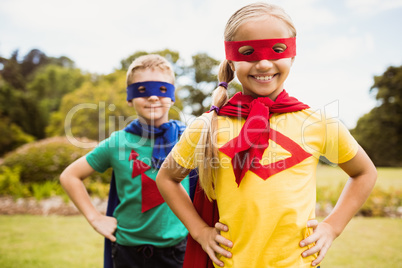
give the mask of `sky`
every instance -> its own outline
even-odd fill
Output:
[[[133,0],[129,1],[81,0],[60,1],[50,0],[0,0],[0,56],[9,58],[12,52],[18,49],[21,57],[35,47],[47,55],[54,57],[66,56],[73,60],[78,68],[92,73],[107,74],[121,67],[119,62],[137,51],[153,52],[167,48],[179,52],[186,63],[191,64],[191,56],[200,53],[205,53],[218,60],[224,60],[223,32],[227,20],[236,10],[253,1],[237,0]],[[297,31],[297,56],[285,85],[289,94],[308,104],[315,109],[324,109],[345,123],[347,127],[353,128],[359,118],[377,105],[375,94],[370,92],[374,76],[382,75],[389,66],[402,66],[402,0],[278,0],[268,2],[282,6],[294,21]]]

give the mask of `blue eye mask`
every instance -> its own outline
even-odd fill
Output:
[[[174,93],[175,89],[174,85],[169,83],[156,81],[149,81],[145,82],[141,82],[130,84],[127,88],[127,101],[131,101],[133,98],[146,97],[154,96],[163,97],[168,97],[172,99],[172,101],[175,101],[175,97]]]

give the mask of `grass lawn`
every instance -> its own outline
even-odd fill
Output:
[[[0,241],[2,241],[0,248],[0,267],[5,268],[30,268],[34,267],[43,268],[94,268],[103,266],[103,238],[93,230],[83,217],[77,216],[72,217],[52,216],[45,217],[28,215],[8,216],[2,215],[0,218]]]
[[[363,268],[402,267],[402,219],[380,218],[365,218],[357,217],[352,220],[341,235],[334,242],[321,266],[323,268]]]
[[[94,231],[81,216],[64,217],[60,216],[52,216],[46,217],[25,215],[13,216],[2,216],[0,218],[0,263],[1,268],[23,268],[27,267],[54,268],[74,267],[81,268],[101,268],[103,263],[103,238]],[[402,262],[402,238],[402,219],[378,218],[354,218],[340,237],[334,243],[321,267],[326,268],[345,267],[349,268],[384,267],[398,267]]]

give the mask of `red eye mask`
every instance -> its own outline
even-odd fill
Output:
[[[225,45],[226,59],[233,61],[249,61],[270,60],[295,57],[296,53],[296,38],[294,37],[292,38],[270,39],[257,40],[235,41],[225,41]]]

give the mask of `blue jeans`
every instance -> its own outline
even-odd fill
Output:
[[[131,246],[123,246],[113,242],[112,248],[113,268],[151,268],[155,267],[172,268],[181,268],[183,264],[187,240],[185,239],[175,246],[164,248],[159,248],[151,245]]]

